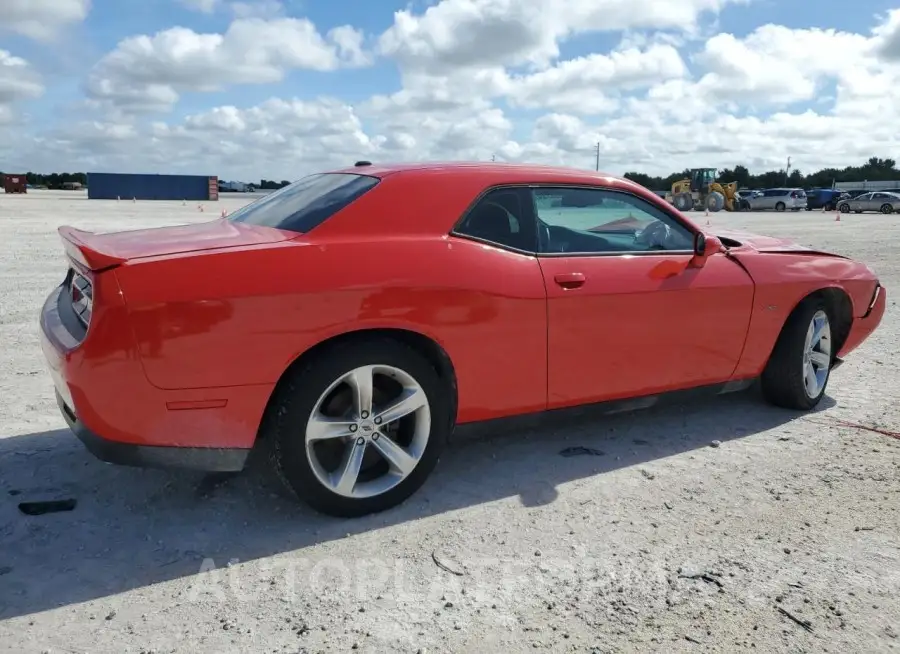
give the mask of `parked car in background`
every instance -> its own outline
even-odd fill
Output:
[[[798,211],[801,209],[806,208],[807,200],[806,192],[802,189],[798,188],[775,188],[764,190],[761,195],[749,199],[749,208],[752,210],[766,210],[773,209],[777,211],[783,211],[787,210]]]
[[[839,204],[839,208],[842,213],[848,213],[852,211],[856,213],[861,213],[867,211],[876,211],[885,214],[890,214],[900,211],[900,194],[878,191],[880,192],[868,192],[853,198],[841,200]]]
[[[832,189],[812,189],[807,192],[807,201],[806,210],[823,209],[830,211],[836,209],[843,194],[840,190]]]
[[[740,211],[747,211],[751,210],[750,200],[763,194],[762,191],[756,190],[743,189],[736,192],[737,193]]]

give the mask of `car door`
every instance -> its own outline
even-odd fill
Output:
[[[866,211],[871,199],[872,193],[865,193],[860,195],[850,201],[851,210],[857,212],[862,211]]]
[[[538,258],[547,288],[548,364],[548,407],[553,408],[656,393],[729,380],[739,360],[749,325],[754,289],[748,273],[724,254],[712,255],[703,268],[689,267],[693,257],[693,233],[670,209],[626,192],[598,187],[587,188],[538,186],[531,188],[538,228]]]
[[[753,199],[752,208],[755,210],[764,210],[774,208],[774,202],[771,196],[771,192],[769,190],[765,190],[757,197]]]

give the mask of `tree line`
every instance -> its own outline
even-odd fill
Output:
[[[717,179],[724,183],[735,181],[739,188],[760,189],[777,187],[820,188],[829,188],[834,184],[870,181],[900,181],[900,173],[894,160],[872,157],[862,166],[849,166],[842,169],[834,168],[826,168],[807,175],[797,168],[788,172],[784,169],[769,171],[753,175],[745,166],[737,165],[733,168],[718,169]],[[669,191],[673,183],[690,176],[690,171],[686,170],[665,177],[652,176],[636,172],[628,172],[623,176],[654,191]]]
[[[872,157],[861,166],[849,166],[842,169],[834,168],[826,168],[807,175],[797,168],[788,172],[783,169],[769,171],[752,175],[747,167],[738,164],[733,168],[719,169],[717,178],[723,182],[737,181],[739,188],[762,189],[783,186],[806,188],[820,188],[848,182],[879,181],[900,181],[900,170],[897,169],[895,159]],[[83,173],[61,173],[43,174],[28,172],[26,176],[28,184],[34,186],[45,186],[51,189],[61,189],[64,184],[74,182],[87,186],[87,175]],[[663,177],[652,176],[637,172],[627,172],[624,176],[652,190],[659,191],[669,190],[674,182],[689,176],[689,169]],[[291,183],[286,180],[278,181],[261,179],[257,189],[276,190]]]

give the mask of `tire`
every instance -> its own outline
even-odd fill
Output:
[[[799,410],[810,410],[819,403],[826,390],[834,357],[832,334],[832,320],[826,305],[823,300],[806,300],[799,305],[787,320],[760,379],[764,397],[770,403],[780,407]],[[821,326],[821,337],[816,341],[816,334]]]
[[[691,211],[694,207],[694,199],[690,192],[685,192],[677,195],[674,199],[676,208],[677,208],[681,211]]]
[[[887,203],[883,204],[880,209],[883,214],[889,214],[893,213],[894,210],[891,204]]]
[[[342,344],[327,349],[294,373],[280,388],[271,408],[271,418],[263,437],[271,440],[272,460],[278,475],[292,493],[319,512],[338,517],[357,517],[386,510],[399,505],[422,486],[437,464],[448,438],[452,423],[451,390],[427,359],[411,348],[392,339],[379,338]],[[398,391],[409,398],[419,396],[422,404],[402,417],[378,425],[379,415],[399,400]],[[346,382],[352,374],[355,379],[372,379],[371,402],[362,402],[372,410],[365,418],[354,400],[354,387]],[[352,465],[351,461],[357,461],[357,474],[342,485],[337,469]],[[321,439],[309,440],[316,432],[315,414],[333,421],[319,423]],[[404,465],[390,466],[386,454]]]
[[[775,206],[775,210],[781,212],[785,211],[786,207],[786,205],[782,202],[778,202]]]
[[[839,208],[841,213],[848,213],[850,212],[850,208],[849,204],[843,203],[842,203]]]
[[[715,191],[707,195],[706,202],[706,209],[711,212],[717,212],[723,209],[725,205],[725,198],[723,194],[717,191]]]

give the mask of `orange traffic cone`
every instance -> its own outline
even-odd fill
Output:
[[[224,218],[227,216],[227,212],[224,208],[221,213],[221,217]]]
[[[835,222],[839,222],[841,221],[840,214],[841,213],[837,213],[835,217]]]

